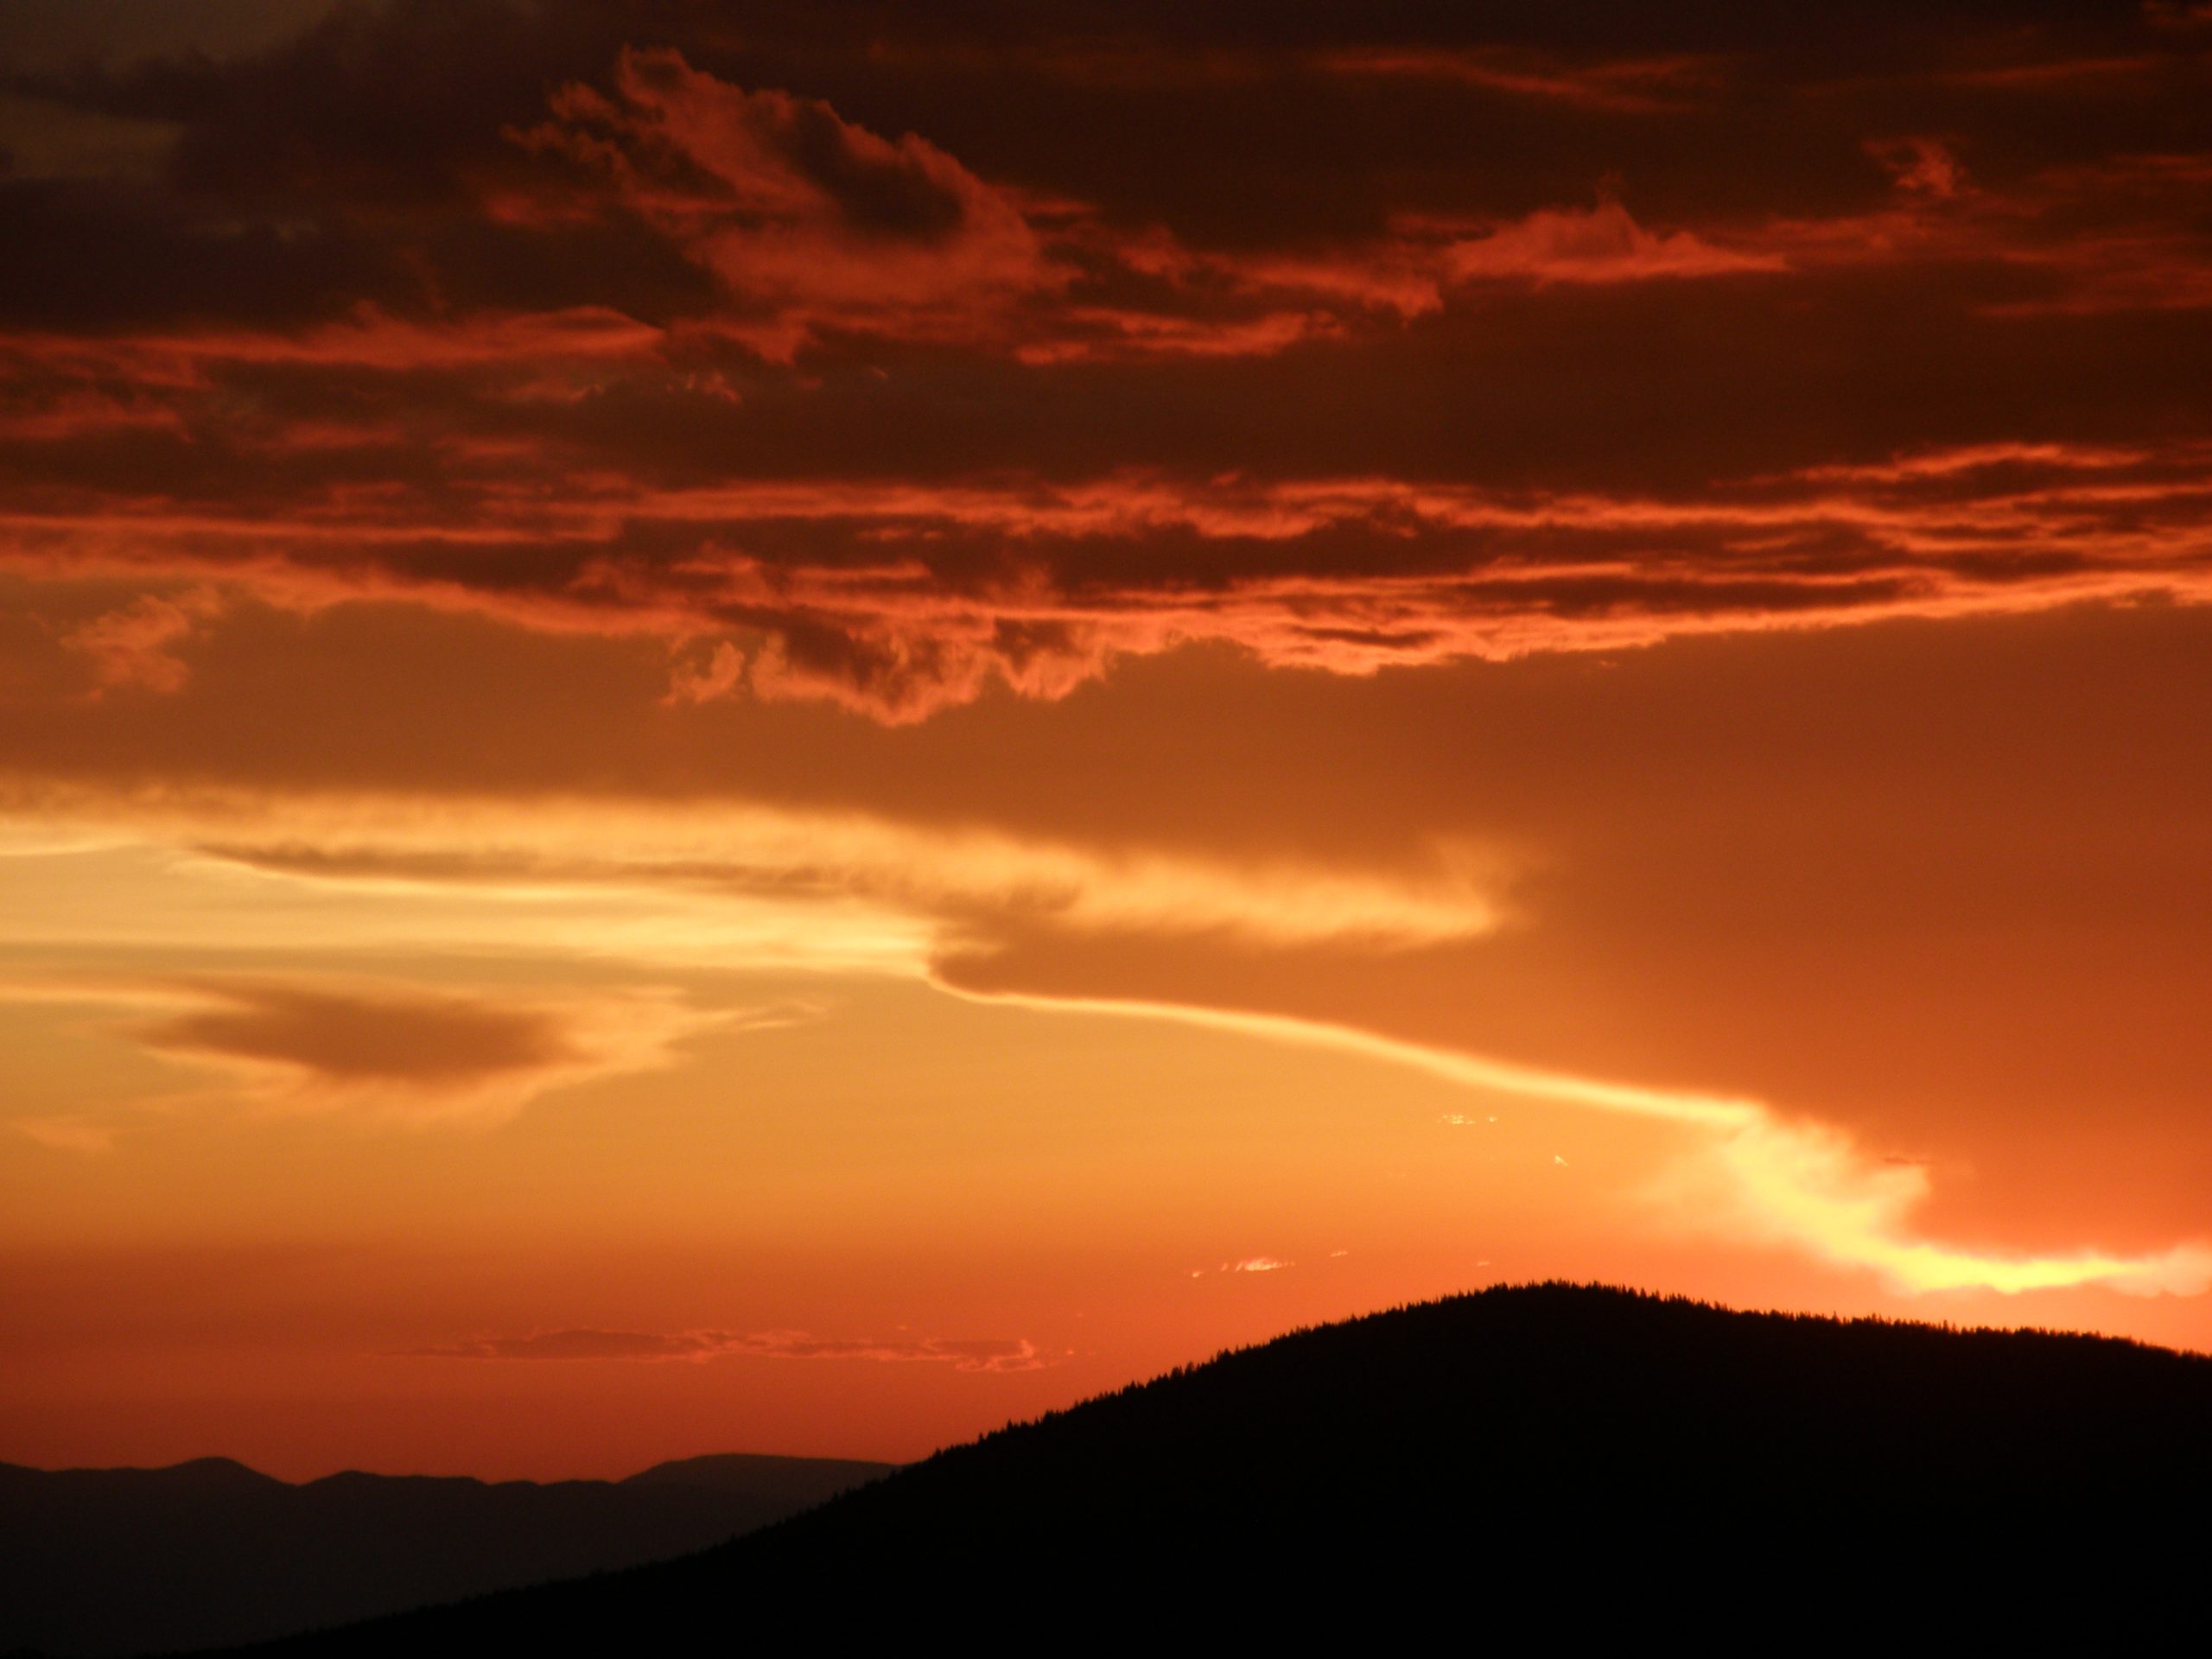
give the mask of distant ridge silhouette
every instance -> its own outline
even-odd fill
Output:
[[[0,1651],[100,1656],[242,1643],[496,1590],[688,1554],[797,1513],[892,1469],[880,1463],[727,1454],[661,1464],[620,1482],[504,1483],[346,1472],[298,1485],[281,1481],[225,1458],[203,1459],[165,1468],[46,1471],[0,1464]]]
[[[2212,1477],[2212,1359],[2101,1338],[1745,1313],[1606,1287],[1550,1284],[1489,1290],[1294,1333],[951,1449],[765,1532],[684,1560],[282,1642],[269,1659],[458,1651],[628,1652],[699,1643],[829,1649],[931,1638],[981,1646],[1285,1648],[1705,1642],[1772,1652],[2037,1638],[2093,1623],[2101,1643],[2183,1614],[2199,1628]]]

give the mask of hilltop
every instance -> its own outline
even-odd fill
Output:
[[[347,1656],[469,1644],[558,1653],[612,1650],[718,1631],[735,1642],[893,1640],[922,1632],[994,1644],[1208,1637],[1241,1642],[1365,1637],[1457,1623],[1469,1637],[1540,1619],[1572,1632],[1624,1637],[1689,1627],[1810,1646],[1848,1624],[1956,1624],[1982,1636],[2087,1616],[2116,1629],[2156,1615],[2195,1582],[2212,1471],[2212,1360],[2102,1338],[1743,1313],[1605,1287],[1551,1284],[1491,1290],[1294,1333],[957,1447],[753,1537],[684,1560],[283,1643],[283,1655]]]

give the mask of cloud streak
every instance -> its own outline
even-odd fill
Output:
[[[1211,935],[1277,946],[1329,943],[1401,950],[1483,936],[1503,923],[1507,861],[1469,847],[1437,848],[1427,878],[1098,848],[980,829],[946,830],[854,813],[810,812],[738,801],[658,810],[648,804],[568,798],[531,804],[509,800],[200,790],[135,799],[126,791],[36,789],[14,806],[36,831],[24,858],[86,844],[184,844],[214,868],[254,872],[276,887],[365,899],[475,891],[558,903],[563,895],[663,893],[683,901],[674,911],[610,916],[609,948],[632,939],[652,957],[656,940],[683,961],[739,957],[738,934],[718,926],[716,909],[780,905],[811,917],[847,905],[861,940],[876,938],[880,953],[841,956],[835,928],[821,928],[823,967],[919,963],[927,949],[1016,924],[1085,935]],[[589,939],[590,915],[580,907],[569,926]]]
[[[709,1330],[660,1333],[579,1328],[430,1345],[406,1351],[410,1357],[489,1361],[667,1363],[698,1363],[733,1357],[788,1360],[825,1360],[905,1363],[941,1363],[963,1373],[998,1374],[1041,1370],[1055,1362],[1027,1339],[916,1338],[823,1338],[804,1331],[784,1330],[749,1332]]]
[[[1065,485],[765,484],[641,492],[613,486],[516,510],[490,498],[462,532],[375,504],[249,519],[163,508],[0,515],[0,562],[31,576],[156,580],[165,585],[73,632],[104,688],[169,693],[187,682],[179,645],[214,628],[226,606],[247,599],[296,610],[397,601],[563,633],[664,636],[677,652],[671,696],[696,702],[747,691],[766,700],[829,700],[895,723],[921,719],[998,686],[1052,699],[1104,674],[1116,660],[1200,641],[1231,644],[1267,664],[1341,673],[1650,644],[1679,635],[2031,610],[2088,601],[2202,601],[2212,588],[2212,454],[2197,442],[2128,448],[2012,441],[1917,450],[1741,479],[1685,496],[1497,490],[1376,476],[1205,481],[1130,472]],[[648,550],[671,542],[694,550],[675,562]]]
[[[1331,1050],[1419,1071],[1478,1091],[1680,1125],[1699,1138],[1702,1148],[1669,1179],[1667,1202],[1726,1217],[1731,1230],[1802,1251],[1839,1266],[1873,1271],[1900,1289],[1916,1293],[1980,1288],[2010,1294],[2096,1284],[2132,1294],[2200,1294],[2212,1286],[2212,1241],[2188,1241],[2152,1255],[2121,1255],[2093,1249],[2042,1255],[1984,1253],[1916,1236],[1911,1217],[1932,1190],[1927,1169],[1872,1158],[1843,1133],[1825,1125],[1791,1120],[1763,1101],[1591,1078],[1401,1039],[1326,1021],[1143,1001],[977,991],[940,980],[942,989],[974,1000],[1061,1013],[1171,1021],[1281,1044]]]

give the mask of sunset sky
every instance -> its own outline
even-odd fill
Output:
[[[105,1465],[226,1454],[290,1478],[345,1468],[560,1478],[728,1449],[900,1459],[1295,1325],[1509,1279],[1592,1277],[1750,1305],[2100,1330],[2212,1350],[2212,4],[1752,4],[622,3],[618,0],[8,0],[0,8],[0,1460]]]

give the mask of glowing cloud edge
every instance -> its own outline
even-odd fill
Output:
[[[931,975],[935,988],[966,1001],[1052,1012],[1163,1020],[1293,1046],[1329,1049],[1414,1070],[1456,1084],[1554,1103],[1677,1123],[1710,1134],[1726,1199],[1750,1230],[1839,1266],[1876,1271],[1899,1290],[1914,1293],[1981,1288],[2008,1294],[2095,1285],[2131,1294],[2199,1294],[2212,1286],[2212,1244],[2190,1240],[2152,1255],[2120,1255],[2094,1249],[2053,1255],[2013,1255],[1976,1251],[1909,1236],[1907,1218],[1929,1192],[1929,1176],[1918,1166],[1872,1166],[1846,1134],[1827,1125],[1789,1122],[1761,1100],[1588,1078],[1296,1017],[1135,1000],[1070,997],[968,989]]]

